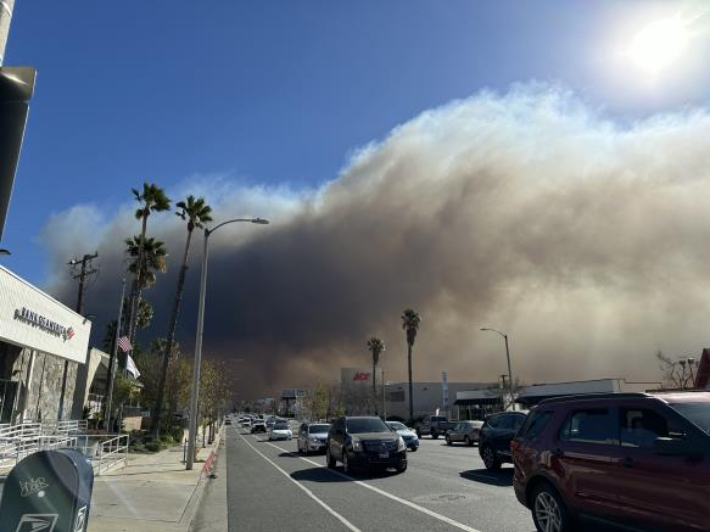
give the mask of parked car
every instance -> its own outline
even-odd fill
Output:
[[[512,463],[512,458],[510,448],[510,443],[524,423],[527,416],[527,411],[513,411],[495,414],[487,418],[480,431],[479,442],[479,453],[483,461],[486,468],[490,470],[500,470],[502,463]]]
[[[392,431],[379,417],[367,416],[359,417],[342,417],[336,420],[328,434],[326,445],[326,460],[329,468],[335,468],[338,461],[342,462],[345,473],[350,473],[359,468],[394,468],[400,473],[407,470],[407,448],[405,442],[397,433]]]
[[[527,421],[511,445],[514,459],[514,487],[518,500],[530,509],[537,529],[558,532],[577,530],[575,522],[579,516],[593,516],[641,530],[706,531],[710,529],[710,392],[675,392],[654,394],[634,393],[569,397],[543,401],[531,413]]]
[[[327,438],[331,425],[327,423],[303,423],[299,429],[297,444],[299,453],[309,454],[311,452],[318,452],[325,451]]]
[[[430,435],[433,439],[437,439],[439,435],[444,435],[448,429],[448,418],[445,416],[428,416],[423,417],[425,418],[416,427],[417,436],[420,438],[425,435]]]
[[[247,417],[240,421],[240,425],[244,428],[250,428],[252,423],[252,422],[251,418]]]
[[[469,446],[473,446],[474,444],[479,442],[481,428],[485,422],[482,421],[461,421],[453,425],[455,426],[446,433],[446,443],[450,446],[457,442],[462,442]]]
[[[420,444],[419,439],[415,431],[400,422],[394,421],[387,421],[386,424],[393,430],[402,437],[408,449],[415,453],[418,449]]]
[[[292,440],[292,432],[289,426],[288,422],[282,421],[276,421],[268,430],[268,438],[270,441],[277,440]]]
[[[259,432],[264,432],[265,434],[266,430],[267,432],[266,425],[263,420],[255,419],[257,420],[252,421],[251,426],[251,433],[253,434]]]

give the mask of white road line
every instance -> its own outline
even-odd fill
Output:
[[[239,434],[243,441],[257,453],[292,482],[302,490],[317,503],[328,512],[336,518],[352,532],[361,532],[361,530],[356,527],[344,517],[338,513],[313,494],[310,490],[291,477],[291,475],[254,447],[243,435]],[[258,440],[262,442],[266,440]]]
[[[282,451],[286,451],[293,455],[297,456],[303,460],[318,467],[323,468],[332,473],[355,483],[356,484],[375,492],[390,499],[409,507],[466,532],[480,532],[478,530],[430,510],[405,499],[399,497],[383,490],[361,481],[359,481],[348,475],[336,470],[330,469],[323,465],[304,457],[299,456],[295,453],[286,450],[265,440],[259,440]]]

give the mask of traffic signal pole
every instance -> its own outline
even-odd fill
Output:
[[[9,35],[9,32],[14,8],[15,0],[0,0],[0,67],[4,63],[4,59],[6,46]]]

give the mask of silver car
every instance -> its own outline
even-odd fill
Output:
[[[454,428],[446,432],[446,443],[450,446],[457,442],[462,442],[469,446],[471,446],[479,442],[481,428],[485,422],[482,421],[461,421],[455,424]]]
[[[300,426],[297,443],[299,453],[309,454],[311,452],[325,452],[326,441],[331,425],[326,423],[305,423]]]

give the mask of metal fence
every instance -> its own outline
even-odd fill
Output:
[[[28,420],[15,425],[0,425],[0,475],[6,474],[23,458],[37,451],[65,448],[75,449],[83,454],[92,465],[95,474],[99,475],[126,462],[128,454],[129,434],[116,435],[112,434],[86,434],[87,424],[85,420],[73,421],[33,422]]]

